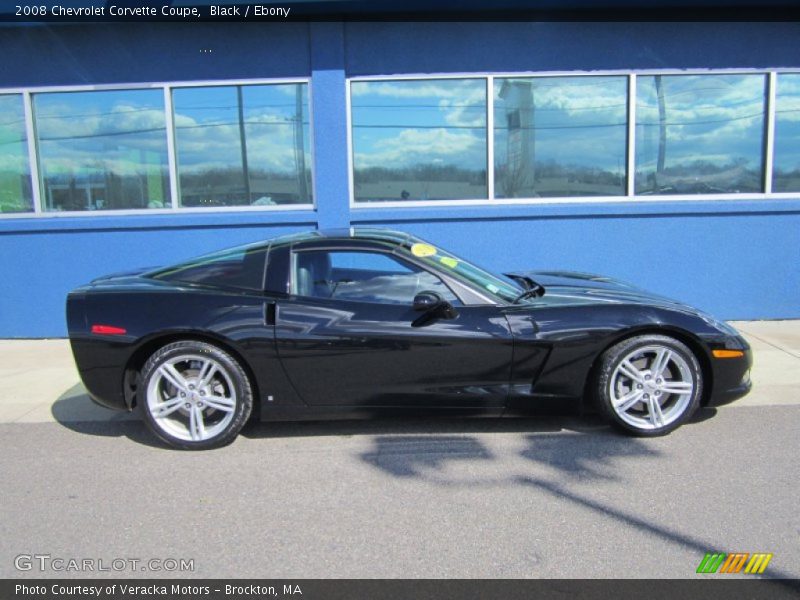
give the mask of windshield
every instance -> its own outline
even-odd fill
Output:
[[[466,261],[443,249],[418,238],[412,236],[406,242],[408,250],[419,260],[439,269],[443,268],[455,278],[474,288],[476,287],[486,294],[496,299],[506,302],[514,302],[524,290],[521,286],[509,280],[494,274],[470,262]]]

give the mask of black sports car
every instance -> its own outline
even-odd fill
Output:
[[[307,232],[219,252],[173,266],[105,276],[71,292],[67,300],[68,331],[82,381],[95,401],[110,408],[138,411],[156,436],[179,449],[203,449],[230,443],[252,414],[265,421],[365,416],[402,411],[508,415],[533,412],[539,407],[593,401],[616,426],[644,437],[667,433],[688,420],[700,404],[722,404],[749,392],[752,358],[748,344],[733,328],[693,308],[602,276],[556,272],[492,273],[407,233],[378,229]]]

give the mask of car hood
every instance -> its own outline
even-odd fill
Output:
[[[157,269],[159,267],[154,267],[146,267],[117,272],[101,276],[94,279],[89,283],[93,284],[110,281],[110,280],[125,279],[139,276]]]
[[[698,315],[703,314],[699,310],[691,306],[663,296],[646,291],[627,282],[600,275],[575,272],[557,271],[525,271],[510,273],[514,275],[528,277],[545,287],[545,295],[532,301],[538,305],[554,306],[598,304],[626,304],[653,305]]]

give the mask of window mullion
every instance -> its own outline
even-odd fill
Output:
[[[493,94],[494,86],[494,76],[487,76],[487,103],[486,101],[487,110],[487,192],[489,200],[494,200],[495,196],[494,165],[494,98]]]
[[[627,143],[626,190],[626,196],[631,197],[635,196],[635,163],[636,141],[636,74],[630,74],[628,80]]]
[[[36,143],[36,130],[34,122],[32,93],[26,91],[23,94],[23,98],[27,144],[29,168],[29,172],[32,182],[31,190],[34,210],[34,214],[41,214],[43,211],[41,192],[42,188],[39,175],[37,146]]]
[[[777,75],[774,71],[768,73],[767,86],[767,117],[765,139],[764,176],[763,184],[765,193],[768,194],[772,193],[772,187],[774,156],[775,112]]]
[[[165,123],[167,138],[168,166],[169,171],[171,208],[176,211],[179,207],[179,183],[177,167],[177,160],[175,142],[174,117],[173,111],[172,94],[170,87],[164,86]]]

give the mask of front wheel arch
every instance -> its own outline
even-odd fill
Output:
[[[603,353],[598,374],[592,381],[594,388],[593,399],[597,401],[598,408],[611,424],[630,435],[649,437],[665,435],[689,421],[700,406],[704,376],[696,353],[673,335],[660,334],[643,334],[622,340]]]
[[[674,327],[659,327],[645,326],[626,330],[620,333],[607,342],[603,348],[599,350],[587,374],[581,406],[585,410],[594,408],[594,384],[598,376],[602,357],[610,348],[628,339],[644,335],[663,335],[672,337],[686,345],[696,357],[700,365],[703,378],[703,387],[700,402],[700,407],[707,406],[712,394],[713,386],[713,372],[708,352],[703,343],[695,336],[686,330]]]

